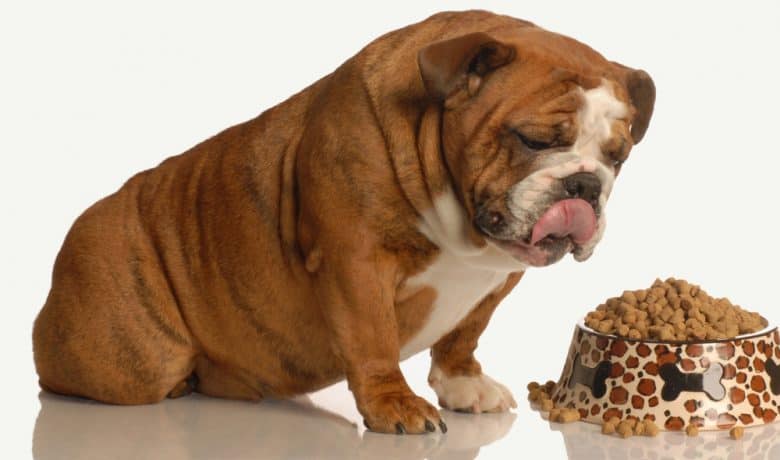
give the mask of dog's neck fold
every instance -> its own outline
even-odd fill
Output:
[[[443,241],[459,242],[458,248],[448,248],[461,253],[480,252],[487,242],[475,232],[468,218],[468,213],[450,172],[447,167],[447,162],[443,151],[441,127],[442,108],[432,104],[421,114],[416,135],[416,152],[419,164],[420,177],[412,187],[423,184],[426,194],[419,196],[407,194],[407,197],[414,197],[415,201],[409,201],[428,226],[437,235],[426,235],[435,239],[438,245]],[[409,176],[398,175],[402,188],[404,188],[403,179]]]

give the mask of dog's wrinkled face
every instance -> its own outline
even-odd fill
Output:
[[[571,251],[579,262],[589,258],[606,228],[605,209],[615,178],[633,146],[644,134],[652,109],[654,90],[648,75],[607,61],[593,50],[573,40],[535,28],[510,43],[494,40],[471,57],[461,84],[448,91],[442,122],[442,149],[458,195],[477,233],[526,265],[542,266],[554,263]]]
[[[568,84],[564,94],[543,102],[541,107],[508,114],[504,124],[501,152],[494,159],[506,154],[509,169],[490,171],[495,165],[485,164],[485,176],[474,183],[474,222],[478,229],[500,246],[528,264],[538,266],[553,263],[573,250],[576,260],[584,260],[590,256],[601,237],[605,226],[605,206],[621,164],[627,157],[631,144],[628,128],[630,111],[627,105],[615,96],[614,85],[605,79],[599,86],[587,89],[575,84]]]

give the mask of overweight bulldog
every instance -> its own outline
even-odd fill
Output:
[[[494,309],[529,268],[552,264],[571,252],[578,261],[588,259],[606,227],[604,209],[621,165],[649,127],[655,88],[647,73],[610,62],[584,44],[516,19],[479,11],[440,14],[380,37],[330,74],[279,105],[131,178],[120,190],[96,203],[75,221],[55,262],[51,292],[34,326],[34,355],[41,388],[116,404],[146,404],[196,391],[217,397],[253,400],[288,397],[317,390],[345,378],[369,430],[407,434],[447,430],[438,410],[410,390],[398,362],[427,349],[433,360],[429,379],[442,407],[475,412],[505,411],[516,405],[508,389],[484,374],[473,353]]]

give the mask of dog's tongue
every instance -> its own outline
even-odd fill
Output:
[[[532,229],[531,244],[534,245],[546,237],[552,235],[556,237],[570,236],[575,244],[583,244],[591,239],[596,230],[597,219],[591,204],[581,199],[567,199],[555,203],[545,212]]]

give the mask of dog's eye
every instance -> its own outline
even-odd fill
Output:
[[[553,146],[547,142],[534,140],[527,137],[519,131],[513,131],[516,137],[528,148],[532,150],[543,150],[551,148]]]

